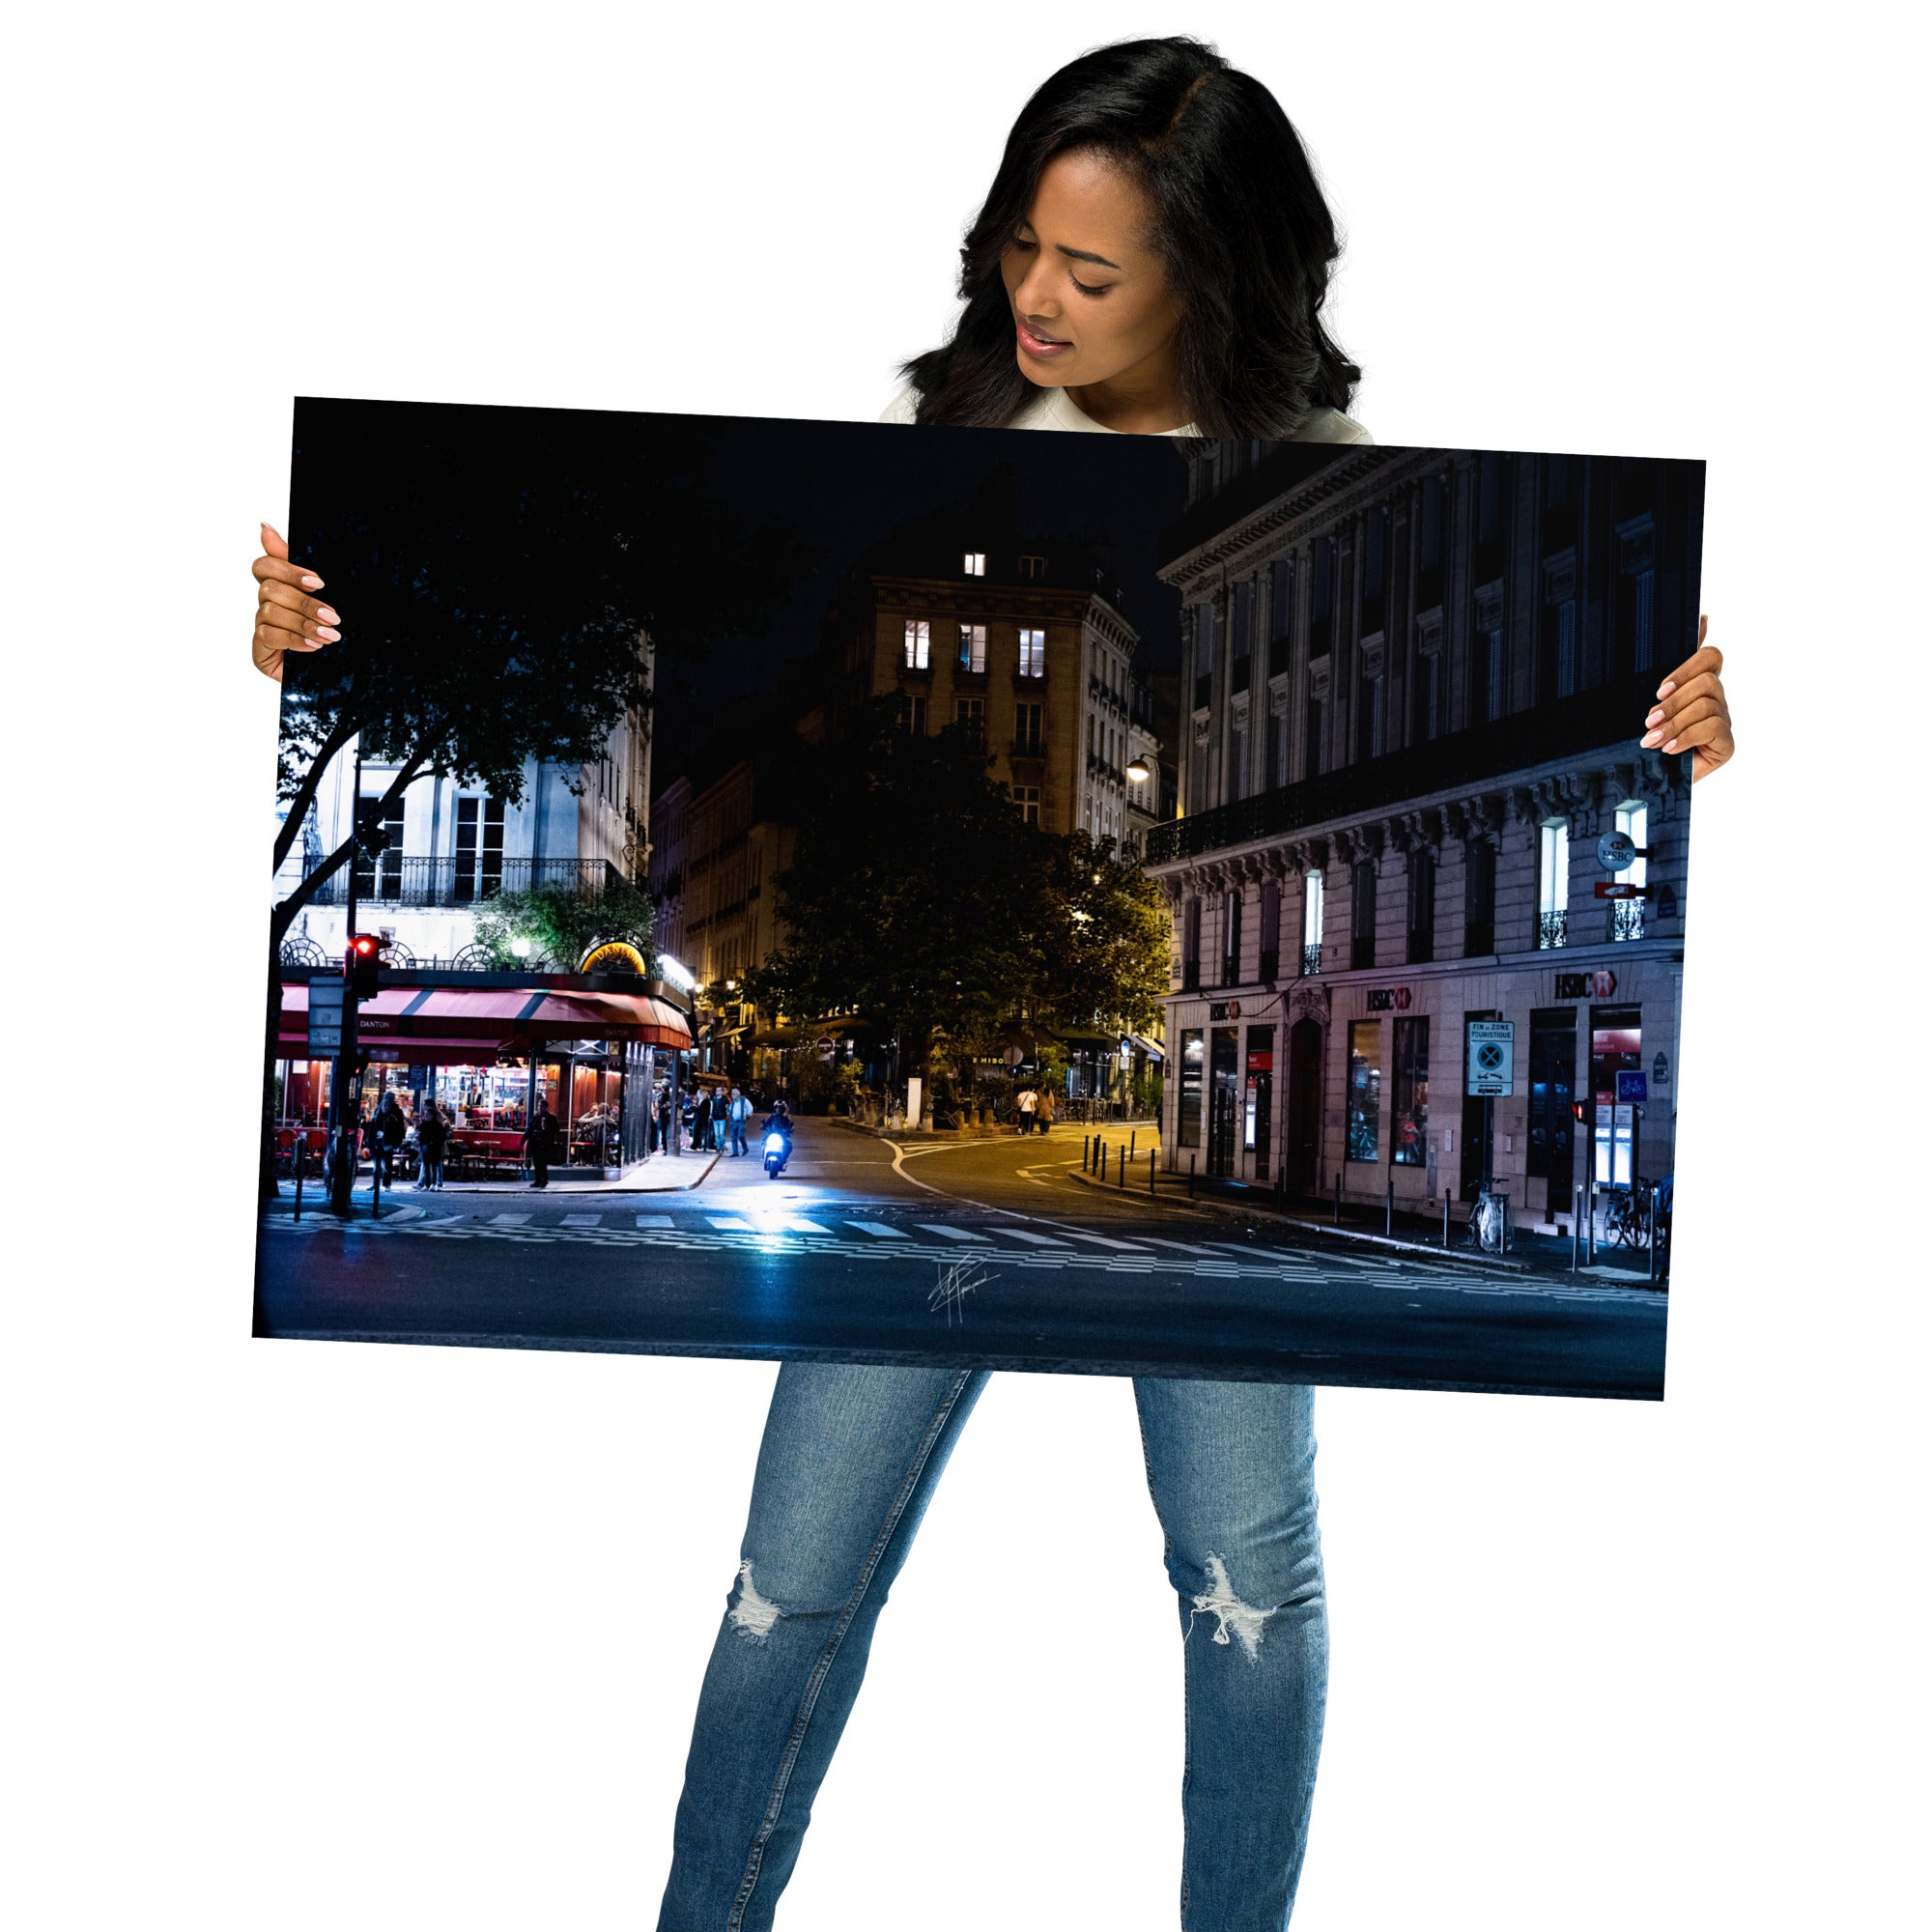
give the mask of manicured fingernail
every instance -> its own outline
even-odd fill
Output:
[[[312,573],[305,573],[300,580],[302,586],[308,589],[317,589],[323,587],[323,580]]]
[[[331,608],[326,606],[319,606],[316,613],[319,620],[327,624],[338,624],[340,620],[338,614]]]
[[[1679,741],[1673,738],[1662,748],[1665,753],[1671,753],[1677,752]]]
[[[1645,719],[1646,725],[1654,725],[1660,723],[1664,715],[1661,706],[1652,709]],[[324,614],[333,620],[333,612],[324,612]]]
[[[1676,688],[1674,680],[1666,680],[1658,690],[1657,696],[1661,699],[1668,696]]]
[[[1658,730],[1652,730],[1640,740],[1640,748],[1649,748],[1655,746],[1662,734]]]
[[[339,640],[341,635],[339,631],[327,626],[317,626],[316,636],[322,640],[330,642]]]

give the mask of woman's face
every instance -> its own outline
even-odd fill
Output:
[[[1119,164],[1087,150],[1057,156],[1042,172],[1032,206],[1002,257],[1002,273],[1014,315],[1018,367],[1037,385],[1070,387],[1171,379],[1172,347],[1180,313],[1151,243],[1154,216],[1145,194]]]

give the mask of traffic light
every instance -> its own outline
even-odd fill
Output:
[[[344,961],[344,973],[352,997],[358,1002],[374,998],[379,990],[382,942],[375,934],[358,933],[351,936]]]

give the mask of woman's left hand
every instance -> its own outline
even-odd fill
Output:
[[[1705,643],[1709,617],[1700,615],[1697,652],[1668,675],[1658,690],[1658,702],[1646,717],[1642,748],[1661,750],[1664,754],[1692,753],[1692,782],[1710,775],[1730,760],[1736,751],[1727,700],[1721,681],[1722,654]]]

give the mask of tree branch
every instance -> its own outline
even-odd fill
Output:
[[[275,840],[271,873],[280,869],[298,834],[301,820],[314,798],[327,766],[355,733],[357,725],[345,718],[339,721],[316,754],[290,803],[290,807]]]
[[[312,901],[315,892],[353,856],[363,828],[380,819],[385,807],[395,799],[423,772],[427,761],[424,753],[418,751],[400,769],[386,791],[368,805],[358,798],[349,838],[320,867],[305,876],[291,894],[274,907],[271,917],[270,949],[276,954],[297,914]]]

